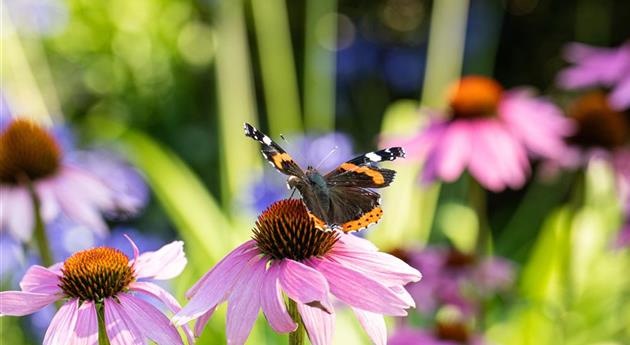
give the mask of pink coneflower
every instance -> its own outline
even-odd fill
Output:
[[[116,186],[120,181],[110,183],[85,167],[71,161],[64,153],[59,143],[47,130],[28,120],[18,119],[9,123],[0,134],[0,201],[2,208],[0,215],[0,229],[11,233],[14,237],[27,242],[31,237],[36,220],[32,190],[39,201],[40,214],[44,223],[48,223],[61,214],[80,224],[84,225],[102,235],[108,230],[101,214],[105,212],[115,213],[120,211],[133,213],[141,202]]]
[[[560,86],[566,89],[576,89],[598,87],[603,87],[610,88],[611,91],[607,98],[610,105],[613,109],[620,110],[630,108],[630,41],[617,48],[606,48],[594,47],[579,43],[572,43],[567,46],[565,50],[564,55],[567,60],[575,65],[565,69],[558,74],[557,81]]]
[[[193,286],[188,292],[189,303],[173,318],[174,322],[181,325],[198,318],[195,330],[199,333],[219,303],[227,301],[227,334],[228,344],[244,344],[261,308],[272,328],[279,333],[294,332],[298,326],[295,320],[301,318],[312,344],[317,345],[331,344],[334,330],[335,313],[330,300],[330,294],[351,307],[362,326],[375,344],[385,344],[387,338],[383,315],[405,316],[406,309],[414,305],[410,295],[404,290],[403,285],[421,279],[419,272],[395,257],[378,251],[369,241],[338,232],[325,232],[318,229],[301,201],[293,199],[280,201],[271,206],[258,218],[252,239],[231,252]],[[290,300],[290,307],[296,304],[300,317],[295,312],[292,319],[285,305],[283,291]]]
[[[0,293],[0,315],[22,316],[33,313],[56,301],[64,302],[49,326],[43,341],[43,345],[94,345],[98,343],[99,319],[104,320],[104,328],[111,345],[143,345],[150,339],[161,345],[176,344],[184,344],[178,332],[164,313],[138,295],[145,295],[160,301],[173,312],[179,311],[180,307],[175,298],[162,288],[146,279],[167,280],[179,275],[186,265],[182,242],[173,242],[154,252],[148,252],[138,255],[138,250],[134,243],[129,239],[134,249],[134,259],[130,261],[127,256],[117,249],[102,247],[77,252],[62,263],[47,268],[40,266],[33,266],[27,271],[20,284],[22,291],[5,291]]]
[[[423,282],[408,285],[407,289],[416,302],[418,311],[427,314],[433,313],[440,307],[446,305],[455,307],[465,315],[471,316],[478,310],[480,302],[485,298],[498,292],[505,291],[511,287],[514,280],[514,266],[508,261],[499,257],[479,257],[472,254],[463,253],[453,248],[441,247],[427,247],[420,251],[404,251],[395,253],[413,267],[423,271]]]
[[[434,330],[414,329],[415,328],[404,327],[397,329],[388,341],[388,345],[482,345],[486,343],[481,336],[472,332],[468,326],[460,322],[438,322]]]
[[[528,153],[538,157],[555,158],[562,154],[564,146],[563,138],[572,133],[573,128],[570,121],[562,117],[560,109],[544,99],[534,97],[531,93],[525,90],[504,91],[500,85],[493,79],[477,76],[469,76],[461,79],[451,90],[449,100],[449,110],[447,116],[435,116],[424,130],[413,139],[389,144],[404,145],[408,150],[408,156],[426,160],[423,175],[423,181],[433,181],[438,179],[448,182],[456,181],[466,168],[485,188],[494,191],[501,191],[507,187],[520,188],[525,182],[530,170]]]

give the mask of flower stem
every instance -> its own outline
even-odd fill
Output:
[[[288,305],[288,311],[293,320],[297,323],[298,327],[294,332],[289,333],[289,345],[304,345],[304,326],[300,315],[297,308],[297,303],[289,298]]]
[[[34,218],[34,231],[33,231],[36,243],[42,262],[42,266],[49,267],[54,263],[53,261],[52,254],[50,249],[45,227],[41,214],[41,203],[39,198],[35,191],[33,184],[29,181],[27,184],[30,196],[33,204]]]
[[[487,203],[486,193],[482,186],[473,178],[471,177],[469,181],[469,201],[470,205],[476,212],[478,219],[478,228],[475,251],[478,255],[485,255],[490,235],[490,228],[488,223],[486,201]]]
[[[104,316],[104,304],[97,304],[96,306],[97,310],[98,328],[98,344],[101,345],[110,345],[110,344],[106,331]]]

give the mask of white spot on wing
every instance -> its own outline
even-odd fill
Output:
[[[265,135],[264,137],[263,135],[262,142],[267,145],[271,145],[272,141],[271,140],[268,136]]]
[[[373,162],[377,162],[381,161],[382,157],[379,155],[373,152],[370,152],[365,155],[369,160]]]

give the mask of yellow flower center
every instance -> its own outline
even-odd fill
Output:
[[[502,87],[494,80],[486,77],[476,76],[468,76],[459,80],[449,91],[449,102],[452,112],[453,118],[478,118],[495,116],[496,112],[502,93]]]
[[[38,125],[31,121],[25,120],[14,120],[0,135],[0,183],[12,184],[16,184],[26,179],[32,181],[49,176],[55,173],[60,165],[62,153],[60,148],[55,140],[48,132]]]
[[[322,256],[329,252],[338,239],[338,235],[333,232],[326,232],[317,227],[315,221],[312,219],[302,201],[297,199],[289,199],[274,203],[260,215],[253,230],[253,237],[260,251],[271,258],[280,260],[286,258],[298,261],[304,260],[314,256]]]
[[[60,286],[65,293],[70,297],[99,302],[106,298],[115,296],[118,293],[125,290],[134,279],[134,275],[133,268],[129,266],[129,260],[127,256],[120,251],[116,249],[105,247],[100,247],[78,252],[73,255],[64,262],[62,270],[63,275],[60,279],[61,283]]]

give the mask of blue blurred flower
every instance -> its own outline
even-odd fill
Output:
[[[19,30],[23,32],[44,35],[48,36],[60,33],[64,30],[68,21],[68,8],[64,1],[60,0],[5,0],[4,3],[13,23]]]
[[[317,167],[320,172],[325,173],[335,168],[342,163],[354,157],[351,140],[347,135],[340,133],[331,133],[323,135],[317,135],[295,136],[288,138],[287,143],[279,143],[283,147],[304,170],[309,166]],[[245,204],[257,213],[261,213],[272,203],[289,196],[286,184],[286,176],[272,169],[265,167],[264,173],[250,187],[249,199],[245,200]]]

